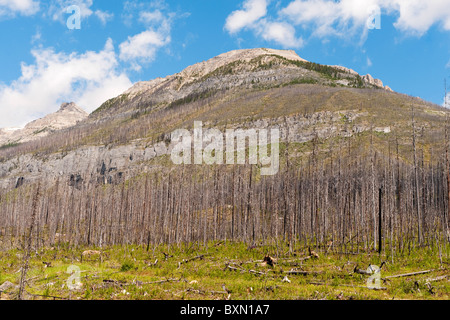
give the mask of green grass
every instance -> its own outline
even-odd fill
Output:
[[[427,279],[449,274],[448,267],[448,249],[444,251],[442,268],[437,248],[419,248],[403,255],[396,254],[392,262],[393,257],[360,250],[360,254],[338,254],[343,249],[333,249],[328,252],[317,250],[320,259],[301,260],[308,254],[308,249],[298,246],[290,249],[280,241],[275,245],[259,245],[251,249],[245,243],[211,242],[205,246],[195,243],[176,246],[157,246],[147,251],[145,247],[136,246],[99,248],[88,248],[102,251],[102,258],[92,257],[81,262],[81,254],[86,248],[71,249],[66,246],[42,249],[32,256],[28,274],[27,299],[71,299],[92,300],[189,299],[229,299],[233,300],[250,299],[277,300],[306,299],[351,300],[364,299],[449,299],[450,286],[449,278],[427,284]],[[372,290],[366,287],[367,276],[352,272],[356,266],[364,270],[371,264],[380,265],[382,261],[388,261],[382,270],[382,277],[432,269],[430,273],[408,277],[392,278],[381,283],[387,290]],[[19,284],[22,251],[15,249],[0,252],[0,285],[6,281]],[[72,265],[79,267],[82,286],[80,290],[69,290],[66,283],[71,275],[66,270]],[[266,254],[278,259],[273,267],[260,265]],[[313,272],[306,275],[293,275],[284,273],[292,269]],[[12,289],[7,293],[2,294],[1,299],[13,299],[16,290]],[[290,282],[282,282],[286,274]],[[51,263],[50,267],[46,267],[43,262]]]

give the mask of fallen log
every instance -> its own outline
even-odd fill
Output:
[[[362,269],[358,269],[356,266],[354,269],[354,273],[356,273],[364,275],[370,275],[373,273],[367,272],[368,271]]]
[[[232,271],[236,271],[245,272],[243,273],[248,272],[257,275],[267,275],[266,273],[254,270],[248,270],[241,268],[237,268],[227,265],[225,269],[227,269],[227,268]]]
[[[263,260],[251,260],[253,261],[249,261],[240,263],[240,265],[249,264],[253,264],[262,263],[265,261]]]
[[[450,276],[448,275],[443,275],[445,276],[441,276],[434,278],[430,278],[426,279],[426,282],[434,282],[444,280],[448,278]]]
[[[385,287],[373,287],[354,285],[340,284],[334,285],[333,283],[333,286],[340,286],[356,288],[361,288],[373,290],[387,290],[387,288]],[[331,285],[327,283],[315,282],[308,282],[308,284],[317,285],[323,285],[328,286]]]
[[[228,292],[226,291],[206,291],[195,289],[189,288],[184,291],[189,292],[193,292],[198,294],[205,295],[207,293],[209,293],[213,295],[220,294],[228,294]]]
[[[217,247],[222,245],[226,242],[224,241],[221,241],[217,242],[217,243],[213,245],[213,247]]]
[[[139,287],[145,285],[157,284],[161,284],[171,282],[179,282],[183,279],[168,279],[151,282],[139,282],[141,281],[130,283],[126,283],[115,280],[108,279],[104,279],[102,283],[105,283],[97,288],[101,288],[108,287],[109,285],[121,287],[127,287],[135,285],[135,286]]]
[[[335,252],[335,254],[344,255],[359,255],[363,253],[351,252]]]
[[[383,267],[385,264],[385,262],[382,262],[381,266],[379,268],[375,266],[371,265],[370,264],[367,270],[359,269],[356,265],[354,269],[354,273],[356,273],[366,275],[371,275],[375,273],[380,272]]]
[[[246,271],[245,269],[239,268],[234,267],[227,265],[225,269],[227,269],[227,268],[232,271]]]
[[[154,263],[150,263],[146,262],[147,263],[147,267],[153,267],[157,265],[159,261],[157,258]]]
[[[403,274],[388,276],[387,276],[382,279],[389,279],[401,277],[413,276],[423,274],[430,273],[434,271],[434,269],[430,270],[428,270],[415,272]]]
[[[248,272],[253,274],[262,275],[266,275],[266,273],[254,270],[249,270]]]
[[[156,284],[160,284],[170,282],[179,282],[183,279],[165,279],[167,280],[162,280],[158,281],[150,282],[141,283],[140,286],[145,285]],[[134,284],[130,284],[126,286],[132,285]]]
[[[293,270],[289,271],[285,271],[284,274],[297,275],[313,275],[319,274],[323,273],[320,271],[308,271],[296,270]]]
[[[200,260],[198,259],[203,260],[205,256],[207,256],[210,254],[201,254],[203,255],[199,255],[195,257],[188,259],[182,259],[184,260],[178,263],[178,267],[179,269],[181,265],[184,264],[188,263],[192,261],[198,260]]]
[[[308,260],[312,258],[311,256],[306,256],[306,257],[294,259],[278,259],[282,261],[278,262],[281,264],[293,263],[296,263]]]

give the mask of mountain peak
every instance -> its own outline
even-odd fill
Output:
[[[49,114],[42,118],[33,121],[29,123],[22,129],[4,129],[0,131],[0,145],[3,145],[11,143],[20,143],[30,141],[47,135],[55,131],[63,129],[74,125],[78,122],[88,117],[88,113],[79,107],[75,103],[72,102],[68,103],[63,103],[57,112]]]
[[[235,50],[221,54],[206,61],[201,62],[188,67],[179,74],[184,77],[201,76],[205,75],[219,68],[236,61],[243,61],[248,62],[258,57],[262,56],[277,55],[290,60],[308,62],[296,54],[296,52],[292,50],[281,50],[262,48],[257,48],[255,49],[245,49]]]
[[[58,111],[59,112],[74,112],[84,114],[88,115],[87,114],[87,112],[85,111],[74,103],[75,102],[64,102],[66,103],[62,103]]]
[[[155,91],[162,86],[167,84],[170,80],[179,79],[183,79],[176,85],[180,88],[187,84],[191,83],[211,73],[220,68],[238,61],[245,62],[249,62],[254,59],[259,57],[276,55],[289,60],[306,62],[308,61],[302,58],[293,50],[282,50],[263,48],[258,48],[254,49],[243,49],[235,50],[223,53],[206,61],[203,61],[187,67],[182,71],[176,74],[168,76],[164,78],[157,78],[153,80],[139,82],[135,84],[128,90],[123,93],[133,96],[145,91]]]
[[[389,91],[393,91],[388,87],[383,85],[382,81],[374,78],[370,75],[360,75],[354,70],[341,66],[329,66],[312,63],[302,58],[293,50],[281,50],[266,48],[256,48],[254,49],[243,49],[230,51],[219,55],[208,60],[197,63],[186,68],[181,72],[161,78],[136,83],[124,93],[128,99],[144,93],[148,96],[158,93],[160,101],[171,101],[182,98],[186,95],[196,90],[200,82],[203,89],[210,88],[223,88],[244,85],[248,82],[272,81],[296,81],[300,78],[307,82],[311,81],[315,83],[325,83],[327,76],[339,79],[330,85],[349,86],[364,86],[381,88]],[[328,73],[325,77],[317,76],[317,72]],[[303,68],[300,72],[292,70],[294,68]],[[185,87],[193,87],[184,91],[185,95],[181,93]],[[254,72],[260,71],[259,76]],[[211,76],[216,78],[210,81]],[[221,75],[220,80],[216,75]],[[282,68],[282,72],[276,71]],[[252,77],[248,74],[253,72]]]

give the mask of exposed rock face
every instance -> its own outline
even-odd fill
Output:
[[[268,84],[281,84],[300,79],[313,79],[318,83],[324,80],[317,73],[288,64],[280,66],[278,57],[292,61],[309,62],[290,50],[279,50],[260,48],[254,49],[237,50],[225,53],[211,59],[190,66],[178,73],[162,78],[137,83],[120,96],[126,101],[137,100],[141,102],[151,100],[153,104],[175,101],[196,93],[212,90],[224,90],[236,87],[242,88]],[[331,66],[341,71],[344,78],[336,83],[346,86],[352,86],[352,78],[360,75],[356,71],[342,66]],[[366,85],[384,88],[381,80],[374,79],[371,75],[361,76]],[[258,64],[272,65],[272,67],[259,69]],[[349,79],[345,79],[348,75]]]
[[[375,86],[384,88],[383,82],[382,81],[378,79],[374,79],[370,74],[368,74],[362,77],[362,78],[365,82]]]
[[[382,81],[378,79],[375,79],[369,74],[366,75],[362,77],[362,79],[365,82],[371,85],[381,88],[385,89],[386,91],[393,92],[393,90],[389,87],[384,85]]]
[[[263,56],[277,55],[290,60],[307,62],[291,50],[279,50],[260,48],[258,49],[248,49],[231,51],[215,57],[205,62],[198,63],[189,67],[182,71],[179,75],[190,80],[204,76],[214,71],[219,68],[236,61],[250,62],[252,59]]]
[[[333,66],[335,79],[330,79],[323,69],[317,68],[317,64],[308,64],[306,60],[302,58],[293,51],[260,48],[254,49],[237,50],[222,54],[214,58],[195,64],[176,74],[161,78],[137,83],[121,95],[107,101],[88,118],[95,122],[128,117],[141,112],[176,102],[183,104],[183,100],[197,100],[202,97],[236,88],[241,89],[256,89],[282,86],[292,83],[311,83],[328,86],[360,87],[359,74],[353,70],[339,66]],[[370,88],[382,84],[368,75],[366,81],[362,83],[362,87]]]
[[[358,75],[358,73],[352,69],[346,67],[335,65],[336,66],[331,66],[333,67],[344,72],[354,75]]]
[[[378,128],[374,128],[375,133],[376,132],[383,133],[387,134],[391,132],[391,128],[389,127],[376,127]]]
[[[176,85],[178,89],[199,79],[224,66],[237,61],[241,61],[248,62],[258,57],[265,56],[277,55],[290,60],[307,62],[300,57],[292,50],[277,50],[271,49],[259,48],[257,49],[250,49],[236,50],[225,53],[203,62],[198,63],[188,67],[179,73],[162,78],[157,78],[150,81],[136,83],[136,84],[124,93],[132,97],[145,91],[146,93],[155,92],[159,89],[168,87],[173,87],[174,80],[177,80]]]
[[[53,154],[44,159],[28,154],[0,163],[0,188],[20,187],[24,184],[31,183],[44,177],[51,183],[57,179],[80,191],[85,183],[110,184],[116,184],[145,170],[148,165],[146,162],[158,157],[170,155],[173,145],[162,141],[149,146],[143,141],[138,140],[129,144],[112,148],[101,146],[88,146],[63,154]],[[339,136],[346,137],[369,130],[370,125],[357,124],[353,122],[360,117],[367,115],[354,110],[336,112],[324,111],[306,115],[299,114],[288,117],[255,120],[240,124],[230,125],[227,129],[244,129],[248,126],[258,129],[280,128],[280,140],[302,143],[312,140],[316,137],[323,139]],[[347,119],[353,125],[346,125],[342,122],[343,118]],[[214,126],[210,123],[205,123],[205,128]]]
[[[88,114],[74,103],[63,103],[58,111],[48,115],[43,118],[30,122],[22,129],[0,129],[0,146],[12,143],[21,143],[37,139],[45,136],[55,131],[69,127],[74,125],[78,122],[87,118]]]
[[[370,74],[366,74],[368,75],[361,76],[362,80],[366,83],[374,86],[382,88],[388,91],[393,92],[393,91],[390,87],[386,86],[384,86],[382,81],[378,79],[374,79]],[[352,70],[352,69],[341,66],[332,66],[332,67],[352,75],[359,75],[356,71]],[[346,82],[341,80],[341,81],[336,82],[347,86]]]

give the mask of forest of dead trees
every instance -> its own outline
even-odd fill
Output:
[[[386,250],[404,253],[418,246],[444,246],[450,241],[449,220],[450,177],[448,153],[445,149],[431,161],[424,161],[423,152],[416,151],[415,135],[412,136],[414,159],[408,163],[398,157],[398,144],[389,141],[389,155],[384,155],[372,149],[364,156],[341,147],[319,158],[314,150],[300,166],[285,159],[279,173],[274,176],[260,176],[257,166],[205,166],[183,165],[166,172],[147,173],[114,186],[87,184],[80,190],[69,186],[66,181],[58,181],[51,187],[44,184],[23,186],[14,190],[4,191],[0,194],[0,239],[3,248],[23,246],[25,236],[30,234],[36,248],[67,243],[73,246],[97,246],[137,244],[150,248],[159,244],[206,243],[212,240],[244,241],[250,245],[282,240],[294,245],[324,247],[330,244],[351,252]]]
[[[149,247],[161,244],[206,243],[211,240],[243,241],[251,245],[283,240],[294,245],[323,247],[332,242],[334,247],[357,252],[361,250],[389,250],[393,252],[406,252],[417,246],[441,246],[450,242],[450,160],[447,129],[444,137],[439,136],[440,146],[433,145],[425,153],[415,134],[421,130],[416,127],[412,109],[412,123],[407,155],[399,150],[399,143],[394,136],[383,136],[386,151],[381,152],[372,142],[363,150],[352,147],[352,137],[340,139],[339,146],[326,151],[318,150],[320,142],[314,140],[312,149],[300,162],[286,152],[282,158],[280,172],[274,176],[260,176],[258,166],[208,166],[184,165],[143,173],[137,177],[127,177],[120,185],[83,184],[82,188],[73,188],[65,178],[49,184],[45,179],[38,185],[27,184],[11,190],[0,190],[0,249],[21,247],[27,235],[31,235],[34,248],[68,243],[72,246],[98,246],[137,244]],[[130,122],[114,129],[115,135],[102,137],[101,143],[126,143],[129,139],[145,136],[151,128],[168,127],[194,110],[208,110],[212,97],[167,109],[158,110],[140,117],[138,123]],[[93,123],[60,132],[45,138],[0,151],[0,158],[7,159],[29,152],[46,154],[83,145],[90,136],[99,130],[100,123]],[[314,87],[300,87],[304,90],[319,90]],[[284,89],[294,90],[297,95],[298,87]]]

